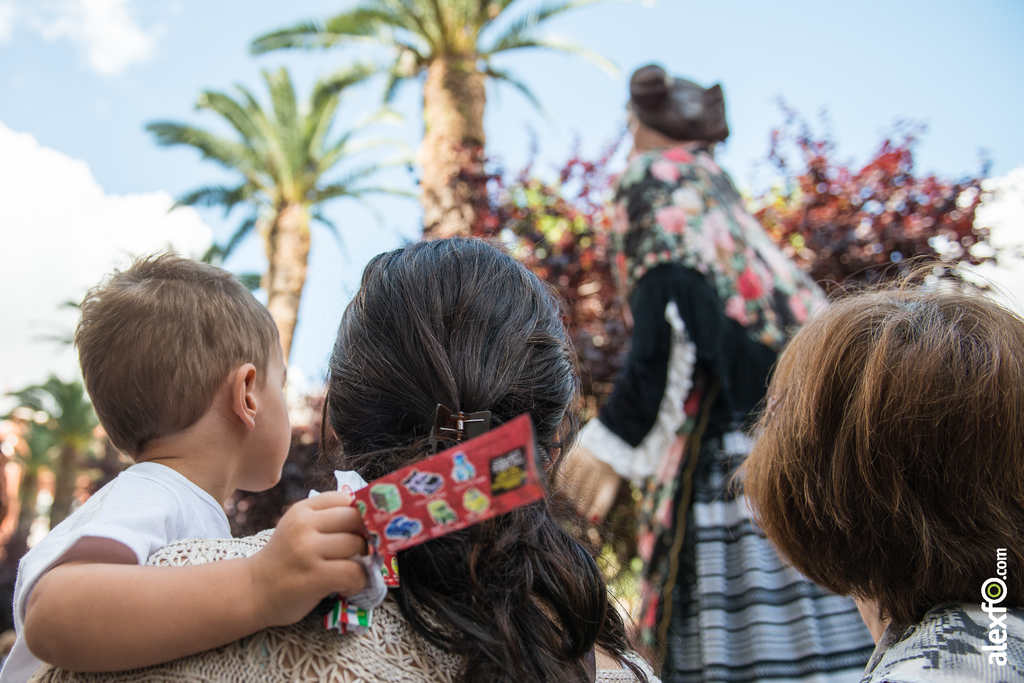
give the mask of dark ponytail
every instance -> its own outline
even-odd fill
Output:
[[[578,396],[578,379],[557,304],[535,276],[507,255],[481,241],[457,238],[415,244],[375,257],[366,268],[358,294],[346,310],[330,362],[328,385],[328,419],[339,441],[338,467],[357,470],[370,481],[428,454],[429,429],[438,402],[462,412],[491,410],[493,427],[524,413],[530,413],[544,460],[555,443],[570,444],[577,426],[572,408]],[[572,535],[573,518],[555,512],[553,501],[543,500],[494,519],[398,553],[402,585],[397,594],[402,611],[418,633],[442,649],[465,658],[462,680],[519,683],[538,681],[588,681],[584,661],[596,643],[645,680],[639,669],[621,658],[627,647],[622,620],[609,604],[604,580],[590,553]]]

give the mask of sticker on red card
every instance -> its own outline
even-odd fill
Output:
[[[397,488],[394,484],[386,483],[375,483],[370,485],[369,490],[370,491],[369,498],[373,505],[376,509],[385,513],[390,513],[401,509],[402,505],[401,496]]]
[[[543,498],[546,493],[536,462],[532,424],[528,415],[523,415],[502,426],[378,479],[354,494],[356,506],[362,516],[368,532],[368,540],[384,557],[382,573],[387,586],[399,586],[396,552],[481,522]]]

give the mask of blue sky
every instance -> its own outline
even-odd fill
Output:
[[[955,177],[976,171],[980,150],[986,149],[996,176],[1024,164],[1024,137],[1019,119],[1024,108],[1024,4],[1015,0],[868,2],[853,3],[659,0],[648,5],[613,1],[580,10],[552,22],[547,31],[571,38],[614,61],[622,72],[614,78],[582,59],[537,51],[511,55],[501,61],[532,88],[547,109],[543,116],[511,88],[489,89],[486,125],[490,153],[513,169],[525,163],[532,129],[539,140],[539,168],[543,173],[568,156],[575,138],[592,154],[617,134],[623,124],[628,74],[651,61],[706,85],[723,83],[732,135],[719,157],[740,185],[757,189],[772,180],[765,160],[769,131],[783,119],[775,101],[780,97],[813,121],[824,109],[841,157],[863,161],[897,119],[912,119],[929,125],[918,151],[919,169]],[[191,151],[159,149],[142,127],[149,121],[170,118],[216,128],[216,120],[192,110],[200,89],[226,89],[241,81],[260,92],[259,69],[288,65],[302,95],[317,77],[369,52],[354,49],[315,53],[274,53],[256,59],[248,55],[248,42],[259,33],[307,18],[322,17],[356,4],[348,0],[247,1],[47,0],[0,0],[0,124],[33,135],[41,145],[85,162],[105,192],[118,195],[165,191],[176,196],[197,186],[226,179],[224,174]],[[368,257],[418,235],[419,205],[408,199],[375,199],[381,220],[359,205],[337,201],[325,213],[340,226],[347,247],[343,253],[328,233],[316,229],[310,270],[291,364],[313,379],[321,373],[340,317]],[[382,132],[416,146],[421,132],[419,84],[411,84],[401,92],[396,105],[406,122]],[[379,101],[379,83],[354,90],[338,121],[339,130],[373,110]],[[262,246],[253,238],[227,264],[238,272],[262,269]],[[202,218],[223,240],[241,218],[203,210]],[[388,183],[413,189],[414,176],[405,170],[389,174]],[[61,246],[40,242],[33,259]],[[518,0],[525,10],[539,2]]]

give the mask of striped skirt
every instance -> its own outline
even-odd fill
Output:
[[[732,483],[732,476],[750,449],[750,439],[736,432],[701,443],[699,461],[683,475],[692,477],[691,485],[678,487],[692,492],[689,502],[677,498],[677,522],[685,525],[674,585],[670,586],[672,599],[661,606],[667,625],[662,680],[680,683],[771,681],[799,681],[809,683],[858,682],[875,645],[852,599],[836,596],[814,585],[790,567],[786,567],[752,521],[744,496]]]

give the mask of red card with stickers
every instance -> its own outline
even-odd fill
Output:
[[[372,482],[354,494],[355,502],[369,533],[369,541],[384,558],[384,582],[391,587],[399,585],[396,552],[470,526],[543,498],[545,491],[536,463],[532,422],[528,415],[522,415],[504,425]]]

